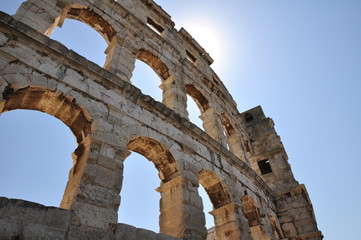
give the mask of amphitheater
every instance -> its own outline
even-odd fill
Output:
[[[75,136],[78,144],[72,156],[74,161],[60,207],[47,207],[40,204],[18,199],[0,198],[0,239],[64,239],[171,240],[175,239],[194,240],[236,239],[249,240],[319,240],[323,237],[317,226],[312,206],[304,185],[298,183],[293,176],[284,147],[274,128],[272,119],[264,115],[262,108],[258,106],[240,114],[232,97],[211,67],[213,60],[209,55],[185,29],[176,30],[170,16],[152,0],[28,0],[22,4],[13,17],[0,12],[0,113],[18,109],[37,110],[56,117],[69,127]],[[157,189],[161,196],[159,213],[159,233],[119,223],[117,219],[123,176],[123,163],[131,151],[139,153],[153,163],[159,173],[160,185]],[[107,41],[106,62],[102,68],[48,37],[54,29],[61,26],[66,18],[84,22],[97,31]],[[130,82],[136,60],[141,60],[152,68],[161,79],[162,103],[144,94]],[[205,189],[213,206],[214,227],[207,230],[205,226],[205,216],[198,190],[200,184]],[[187,109],[187,95],[192,98],[200,109],[204,131],[189,121]]]

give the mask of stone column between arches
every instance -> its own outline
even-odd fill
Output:
[[[186,105],[187,97],[184,89],[182,89],[182,85],[180,84],[178,79],[174,76],[173,75],[161,83],[160,87],[163,91],[163,104],[165,105],[179,114],[183,117],[187,118],[188,117],[188,113],[186,107]]]
[[[135,67],[135,63],[136,57],[133,52],[121,43],[123,42],[118,36],[114,36],[105,52],[106,56],[106,61],[104,65],[104,69],[108,70],[119,77],[123,80],[125,80],[130,83],[130,80],[132,76],[133,71]]]
[[[244,216],[241,208],[238,204],[234,203],[230,203],[214,210],[209,213],[214,216],[215,224],[215,228],[217,240],[254,240],[250,234],[250,229],[248,225],[247,220]]]
[[[205,132],[209,135],[214,139],[219,142],[222,146],[226,147],[227,146],[226,137],[223,132],[223,127],[219,117],[216,112],[213,108],[209,108],[203,112],[200,117],[203,121],[203,126],[205,130]]]
[[[15,19],[22,22],[31,27],[35,29],[40,33],[45,34],[47,30],[52,28],[56,19],[60,16],[63,9],[57,5],[57,1],[46,1],[28,0],[23,2],[19,8],[14,16]]]
[[[101,137],[91,134],[87,140],[89,144],[89,149],[85,155],[76,161],[74,166],[70,173],[70,178],[75,174],[78,182],[69,181],[66,189],[72,189],[72,193],[73,197],[72,201],[67,201],[66,197],[62,202],[62,207],[70,207],[73,213],[72,215],[70,232],[75,234],[77,227],[93,229],[97,229],[112,234],[118,221],[117,214],[120,201],[120,191],[122,183],[123,161],[130,153],[126,150],[115,146],[103,140]],[[75,184],[75,186],[68,186]]]
[[[205,226],[205,220],[203,210],[202,200],[198,194],[197,187],[198,189],[198,183],[194,183],[189,179],[183,176],[179,176],[161,185],[157,190],[161,194],[160,209],[160,233],[187,240],[202,240],[206,239],[207,233]]]

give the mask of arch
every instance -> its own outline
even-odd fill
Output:
[[[221,121],[223,126],[225,130],[226,135],[227,133],[227,137],[228,137],[234,134],[235,133],[235,129],[231,123],[229,119],[225,113],[221,113]]]
[[[250,228],[257,226],[261,224],[260,217],[260,211],[254,200],[250,195],[246,194],[242,197],[243,207],[243,212],[247,220]]]
[[[58,92],[43,88],[30,86],[20,88],[10,85],[3,90],[3,98],[5,101],[2,112],[19,109],[37,110],[52,115],[60,120],[69,127],[75,136],[79,144],[91,133],[91,127],[92,121],[89,114],[77,104],[75,99],[69,98]]]
[[[71,4],[73,5],[65,6],[61,14],[56,20],[52,27],[48,29],[45,33],[45,35],[50,36],[51,34],[57,26],[61,27],[63,25],[65,18],[77,20],[87,24],[96,31],[104,38],[108,45],[110,44],[113,38],[116,34],[116,32],[109,22],[102,17],[98,14],[89,8],[85,6],[77,4]]]
[[[199,181],[202,186],[203,186],[209,197],[213,205],[214,209],[216,209],[226,205],[230,203],[230,195],[225,185],[215,173],[209,170],[204,170],[199,173]]]
[[[2,94],[3,98],[5,101],[1,113],[4,112],[19,109],[35,110],[43,112],[53,116],[57,118],[70,128],[76,138],[78,145],[73,154],[73,167],[70,172],[68,182],[60,206],[61,208],[70,209],[75,200],[77,192],[85,166],[88,155],[90,143],[88,136],[91,132],[92,119],[91,119],[89,114],[77,104],[75,99],[65,96],[61,93],[40,87],[29,86],[20,88],[10,85],[5,88]]]
[[[174,178],[178,176],[179,170],[178,166],[173,156],[167,147],[162,144],[158,141],[154,139],[147,137],[138,137],[129,141],[127,147],[129,151],[133,151],[138,153],[142,155],[152,162],[155,166],[159,172],[160,179],[164,182],[167,182]]]
[[[137,59],[142,61],[150,66],[157,74],[161,79],[163,81],[164,81],[170,77],[169,69],[168,68],[164,62],[158,57],[154,54],[148,50],[142,49],[141,48],[136,56]]]
[[[231,201],[231,196],[225,184],[213,171],[209,170],[204,170],[199,173],[198,177],[200,184],[203,186],[211,201],[213,206],[213,211],[209,213],[214,216],[215,227],[208,230],[209,237],[211,239],[217,236],[216,240],[217,239],[243,239],[239,221],[238,220],[238,216],[239,212],[237,204]]]
[[[54,206],[58,207],[62,199],[68,178],[69,171],[73,164],[71,155],[77,146],[76,140],[70,129],[63,122],[51,115],[39,111],[18,109],[4,112],[0,116],[0,130],[1,134],[0,143],[0,182],[5,183],[0,186],[0,195],[9,198],[23,199],[48,206]]]
[[[187,94],[193,98],[201,112],[202,113],[208,109],[209,107],[209,102],[204,96],[194,85],[190,84],[186,84],[185,86],[185,90]]]
[[[120,194],[121,196],[121,203],[118,210],[118,222],[125,223],[138,228],[144,228],[155,232],[159,232],[159,209],[160,193],[154,190],[158,188],[160,183],[157,170],[152,163],[144,156],[133,151],[132,151],[130,155],[126,157],[123,167],[123,171],[122,186]]]
[[[178,230],[183,228],[177,224],[183,224],[184,220],[180,215],[178,219],[173,212],[181,214],[182,204],[175,204],[176,201],[182,201],[182,198],[178,199],[173,198],[172,194],[180,195],[177,194],[183,194],[183,190],[179,181],[180,178],[178,165],[168,147],[155,139],[143,136],[139,136],[130,140],[127,146],[127,150],[136,152],[142,155],[154,164],[159,173],[159,177],[161,180],[161,186],[155,190],[161,194],[160,203],[160,208],[159,225],[160,233],[166,234],[175,237],[181,237],[183,233]],[[164,221],[164,219],[172,219],[172,222]],[[177,205],[179,208],[178,210],[173,204]],[[173,208],[169,208],[169,204],[173,206]]]

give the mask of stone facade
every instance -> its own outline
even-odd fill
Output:
[[[177,32],[169,15],[151,0],[74,0],[28,0],[22,4],[15,16],[0,13],[0,113],[17,109],[37,110],[55,116],[70,128],[76,137],[78,145],[73,154],[74,162],[60,207],[55,208],[15,199],[0,198],[0,239],[138,239],[170,240],[175,239],[196,240],[207,239],[202,201],[198,193],[198,185],[203,185],[212,203],[215,226],[209,231],[208,239],[303,240],[317,240],[322,239],[306,189],[294,179],[285,150],[274,128],[273,120],[266,117],[260,106],[239,114],[236,104],[218,77],[210,67],[213,61],[207,52],[183,29]],[[157,190],[161,195],[159,233],[117,223],[117,212],[120,202],[120,192],[122,185],[123,163],[131,151],[138,152],[154,163],[159,173],[161,184]],[[57,26],[61,26],[65,18],[75,19],[90,25],[103,36],[108,45],[106,52],[107,58],[103,68],[87,60],[48,37]],[[130,84],[136,58],[146,63],[158,74],[162,82],[163,102],[159,103]],[[186,95],[193,98],[199,107],[205,132],[189,121],[186,106]]]

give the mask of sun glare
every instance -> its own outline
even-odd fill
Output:
[[[188,20],[180,25],[184,27],[192,36],[210,55],[213,58],[214,62],[211,67],[217,72],[222,71],[224,67],[224,63],[227,58],[228,52],[227,44],[228,40],[226,35],[218,24],[211,20],[203,18],[198,19],[194,19]]]

